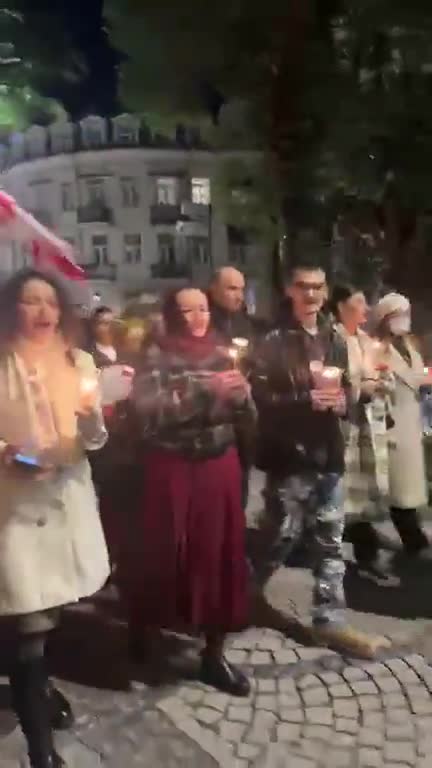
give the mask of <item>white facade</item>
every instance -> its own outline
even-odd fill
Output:
[[[46,129],[34,125],[25,135],[16,134],[10,139],[9,146],[0,148],[0,162],[2,166],[1,186],[43,223],[75,246],[77,260],[85,269],[102,301],[113,303],[115,295],[125,299],[145,291],[162,290],[174,281],[191,279],[205,284],[214,268],[231,263],[243,271],[252,285],[259,285],[258,306],[265,302],[268,258],[262,246],[243,243],[238,237],[235,243],[212,200],[211,181],[217,164],[224,159],[222,154],[202,149],[180,148],[173,143],[166,147],[141,145],[140,122],[135,116],[123,115],[108,121],[95,115],[86,118],[77,126],[61,122]],[[19,270],[28,260],[28,254],[15,250],[12,254],[10,268]]]

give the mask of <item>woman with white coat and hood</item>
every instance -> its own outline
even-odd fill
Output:
[[[382,344],[382,362],[394,376],[395,384],[392,415],[394,423],[388,433],[389,459],[389,485],[390,509],[392,520],[400,536],[406,553],[413,556],[418,555],[429,547],[429,541],[423,530],[419,516],[419,509],[427,504],[428,497],[419,391],[422,385],[430,383],[429,376],[425,374],[424,363],[411,334],[411,305],[406,297],[397,293],[389,293],[378,302],[374,309],[374,319],[376,327],[376,334]]]
[[[26,738],[31,768],[59,768],[65,764],[54,748],[53,730],[71,725],[73,718],[68,703],[49,681],[45,663],[45,648],[50,631],[57,626],[62,607],[92,595],[104,585],[109,575],[108,559],[86,452],[100,448],[107,438],[99,403],[96,369],[91,357],[73,347],[73,314],[63,290],[49,275],[33,270],[15,274],[0,292],[0,616],[10,616],[17,635],[9,672],[12,704]]]

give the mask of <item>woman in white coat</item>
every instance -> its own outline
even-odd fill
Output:
[[[109,573],[108,558],[85,450],[99,449],[107,439],[99,404],[96,370],[90,356],[73,348],[73,315],[62,288],[48,275],[31,270],[16,274],[0,292],[0,616],[11,616],[16,632],[15,652],[9,671],[12,703],[26,738],[32,768],[58,768],[65,765],[53,747],[53,729],[70,724],[72,715],[65,699],[49,682],[45,665],[45,648],[49,632],[57,626],[62,607],[94,593],[104,585]]]
[[[383,345],[383,361],[394,376],[395,386],[393,409],[392,414],[394,425],[388,434],[389,442],[389,489],[392,520],[400,536],[407,554],[417,555],[429,546],[429,542],[422,528],[418,510],[427,504],[428,498],[419,392],[420,387],[427,382],[424,371],[424,362],[410,335],[411,327],[411,307],[408,298],[396,293],[390,293],[380,300],[373,311],[377,330],[377,335]]]

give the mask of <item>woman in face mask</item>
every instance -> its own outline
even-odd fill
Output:
[[[426,504],[428,499],[419,393],[420,387],[425,383],[424,362],[411,336],[411,306],[408,298],[396,293],[390,293],[381,299],[375,307],[374,316],[377,329],[377,336],[382,342],[383,363],[394,376],[395,384],[392,416],[394,421],[388,433],[389,444],[389,486],[391,513],[392,520],[400,536],[407,554],[416,556],[429,547],[429,541],[422,528],[418,513],[418,509]]]

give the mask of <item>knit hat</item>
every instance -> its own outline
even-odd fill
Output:
[[[387,317],[397,312],[404,313],[410,311],[411,305],[409,300],[401,294],[393,292],[385,295],[375,306],[373,309],[373,319],[376,325],[378,325]]]

